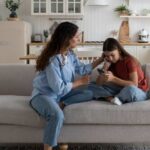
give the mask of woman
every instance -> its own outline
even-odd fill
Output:
[[[91,100],[93,97],[93,92],[85,88],[89,81],[89,74],[91,73],[92,69],[96,67],[100,63],[104,60],[101,58],[90,64],[85,65],[81,63],[71,49],[75,48],[80,41],[79,38],[80,35],[77,26],[73,24],[68,22],[63,23],[59,24],[52,36],[46,47],[42,52],[40,56],[38,57],[36,66],[37,74],[33,82],[33,88],[32,97],[30,103],[33,108],[43,117],[46,119],[47,123],[45,127],[43,143],[44,143],[44,150],[52,150],[52,147],[57,145],[57,139],[59,135],[63,122],[64,118],[63,111],[61,110],[64,106],[69,105],[75,103],[83,102]],[[75,80],[75,73],[82,75],[81,79]]]
[[[108,61],[109,63],[109,68],[107,64],[106,66],[108,67],[108,70],[103,73],[100,74],[96,81],[99,86],[92,84],[88,87],[94,92],[94,96],[97,98],[103,98],[115,104],[120,105],[123,103],[133,102],[138,101],[142,101],[147,99],[148,84],[145,77],[140,64],[136,59],[127,52],[125,50],[120,44],[118,41],[112,38],[108,38],[104,43],[103,48],[103,56],[107,63]]]

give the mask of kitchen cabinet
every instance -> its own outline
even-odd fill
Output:
[[[102,52],[102,45],[78,45],[80,46],[76,46],[78,47],[74,49],[74,51],[79,58],[80,56],[81,61],[86,63],[89,62],[88,59],[88,57],[91,57],[90,61],[93,61],[93,59],[101,56]],[[38,56],[44,48],[45,44],[43,43],[35,43],[33,44],[34,43],[28,45],[28,50],[27,54],[34,54]],[[35,64],[35,60],[31,60],[30,59],[29,64]]]
[[[124,48],[128,53],[132,55],[138,59],[137,50],[137,46],[124,46]]]
[[[29,54],[34,54],[39,55],[43,49],[44,47],[44,45],[37,44],[39,45],[29,45]]]
[[[82,14],[83,8],[83,0],[67,0],[66,3],[66,13],[69,14],[73,15],[76,14]]]
[[[58,14],[65,14],[65,0],[50,0],[48,1],[49,5],[49,10],[48,10],[50,14],[54,15],[55,13],[55,15]]]
[[[90,45],[80,45],[75,48],[74,51],[78,57],[80,57],[83,62],[87,63],[89,61],[87,60],[90,56],[91,58],[90,62],[91,61],[93,61],[93,59],[101,56],[102,52],[103,45],[102,44],[96,45],[92,44]],[[137,45],[124,45],[125,50],[129,53],[135,57],[139,60],[141,64],[150,63],[150,45],[143,46]],[[32,54],[39,55],[44,48],[45,44],[43,43],[33,43],[28,45],[28,50],[27,54]],[[32,64],[35,64],[35,60],[33,60],[28,63]]]
[[[141,64],[150,63],[150,46],[138,46],[137,49],[138,60],[139,60]]]
[[[26,53],[30,54],[34,54],[38,56],[38,54],[39,56],[42,50],[43,50],[45,45],[41,44],[36,44],[38,45],[34,44],[34,45],[29,44],[28,47],[28,52]],[[35,64],[35,60],[29,60],[29,62],[27,63],[31,64]]]
[[[94,60],[102,55],[102,45],[84,45],[82,46],[77,46],[77,47],[74,51],[79,58],[80,58],[81,62],[86,63],[90,63],[94,61]]]
[[[32,15],[49,15],[51,19],[51,17],[61,16],[65,17],[66,16],[74,16],[78,15],[79,16],[83,16],[83,0],[31,0],[31,9]]]
[[[31,0],[31,11],[32,15],[46,15],[48,10],[48,1],[46,0]]]
[[[137,58],[137,59],[141,64],[150,63],[150,46],[124,46],[125,50],[135,57]]]

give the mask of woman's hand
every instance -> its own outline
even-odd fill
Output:
[[[80,78],[82,79],[79,79],[79,83],[80,81],[82,85],[85,85],[89,83],[90,82],[90,78],[89,75],[87,75]]]
[[[91,76],[87,75],[85,76],[84,76],[77,80],[73,82],[73,88],[75,88],[83,85],[87,85],[90,81],[90,77]]]

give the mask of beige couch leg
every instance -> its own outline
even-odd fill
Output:
[[[59,147],[60,150],[67,150],[68,149],[68,145],[66,144],[60,144]]]

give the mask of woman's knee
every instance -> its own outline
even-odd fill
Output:
[[[58,106],[54,106],[52,110],[50,105],[50,107],[47,106],[47,108],[45,108],[45,119],[48,121],[52,119],[57,122],[62,121],[64,121],[64,114],[60,107],[59,108],[59,104]]]
[[[39,114],[48,121],[51,119],[56,120],[64,120],[64,116],[63,111],[62,111],[57,103],[58,102],[51,101],[53,100],[48,100],[47,98],[43,97],[39,97],[39,98],[32,101],[31,104],[32,106],[38,113]]]

